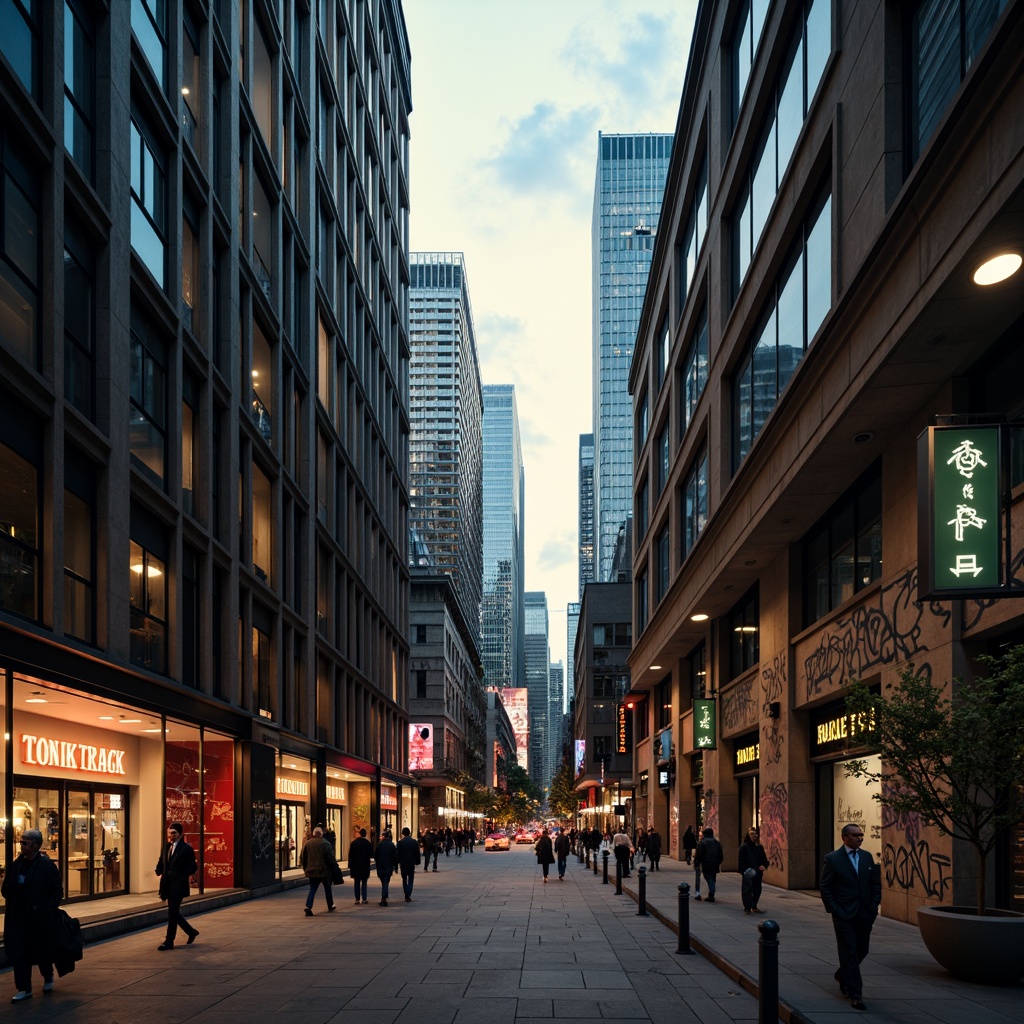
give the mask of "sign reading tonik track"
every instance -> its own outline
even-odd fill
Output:
[[[695,749],[716,749],[716,708],[714,699],[694,699],[693,704],[693,745]]]
[[[1003,594],[1003,541],[1000,430],[998,426],[929,427],[919,438],[919,598],[995,595]]]

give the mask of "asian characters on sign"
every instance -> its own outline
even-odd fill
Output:
[[[715,701],[710,699],[695,699],[693,703],[693,744],[696,749],[716,749],[716,726]]]
[[[954,517],[945,524],[953,527],[957,544],[965,541],[965,531],[969,528],[983,529],[988,521],[979,515],[975,503],[975,493],[972,479],[978,467],[987,468],[989,464],[983,459],[984,452],[977,448],[970,439],[964,439],[953,450],[945,464],[955,466],[956,471],[964,480],[961,489],[962,502],[957,503]],[[984,566],[979,566],[977,552],[956,554],[955,564],[948,570],[957,577],[966,574],[976,577],[984,571]]]

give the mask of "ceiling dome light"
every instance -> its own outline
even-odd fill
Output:
[[[973,282],[981,286],[986,286],[1002,282],[1018,271],[1024,262],[1024,258],[1018,253],[1010,252],[1000,254],[986,261],[977,268],[973,275]]]
[[[702,622],[707,621],[709,617],[707,613],[696,613],[691,616],[691,621],[696,622]]]

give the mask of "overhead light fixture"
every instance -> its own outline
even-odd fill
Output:
[[[752,625],[746,625],[744,626],[738,626],[734,628],[734,632],[741,633],[757,633],[757,627]]]
[[[650,670],[659,670],[663,667],[659,664],[654,664],[650,665]]]
[[[36,704],[47,703],[47,699],[43,696],[41,691],[33,691],[30,697],[26,698],[26,703],[31,703]]]
[[[1020,254],[1015,252],[1005,252],[988,259],[975,269],[973,276],[974,283],[980,286],[987,286],[999,283],[1010,277],[1020,269],[1024,260]]]
[[[691,621],[696,622],[703,622],[708,620],[709,616],[707,613],[696,613],[691,616]]]
[[[143,720],[136,718],[132,719],[126,718],[122,718],[118,720],[118,724],[137,724],[142,722]]]
[[[145,567],[146,571],[146,575],[150,578],[158,577],[162,574],[161,570],[157,567],[151,564]],[[135,573],[141,575],[143,571],[144,567],[142,563],[136,563],[131,566],[131,570]]]

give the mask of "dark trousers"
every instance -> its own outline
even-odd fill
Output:
[[[868,954],[871,929],[873,924],[873,917],[861,914],[851,919],[843,919],[833,913],[832,919],[837,941],[839,960],[839,968],[838,977],[845,983],[850,999],[860,999],[862,995],[862,980],[860,964]]]
[[[31,960],[20,959],[13,961],[13,969],[16,991],[32,992],[32,969],[34,965]],[[38,966],[44,981],[52,981],[54,973],[53,964],[48,962],[41,962]]]
[[[621,873],[622,877],[629,877],[630,859],[629,847],[621,845],[615,847],[614,851],[616,859],[621,866]]]
[[[180,909],[183,898],[182,896],[169,896],[168,901],[168,922],[166,936],[166,941],[169,945],[174,943],[179,925],[187,935],[191,935],[196,931],[188,923],[181,913]]]
[[[311,879],[309,881],[309,889],[306,901],[306,907],[312,909],[316,892],[319,887],[322,883],[328,908],[333,907],[334,903],[332,887],[331,881],[327,879]]]
[[[414,882],[415,867],[412,866],[402,873],[402,883],[404,896],[411,898]]]
[[[755,875],[748,877],[745,872],[742,877],[741,892],[743,905],[745,909],[753,910],[758,905],[762,891],[762,873],[758,870]]]
[[[710,872],[706,869],[702,869],[701,872],[706,883],[708,894],[710,898],[714,898],[716,893],[716,885],[717,871]]]
[[[557,862],[557,867],[559,878],[563,877],[565,873],[566,867],[567,858],[558,855]]]

